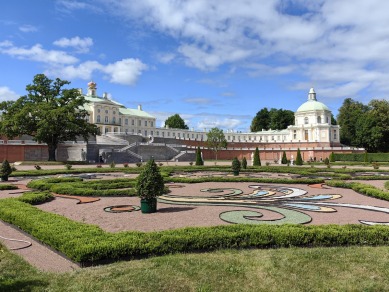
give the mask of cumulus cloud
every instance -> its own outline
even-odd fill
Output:
[[[101,70],[105,67],[99,63],[95,61],[87,61],[77,65],[61,66],[53,66],[49,68],[44,73],[51,76],[59,76],[64,79],[69,80],[77,78],[85,80],[91,80],[93,72],[97,70]]]
[[[143,71],[148,70],[148,66],[138,59],[128,58],[115,62],[106,64],[102,64],[96,61],[90,61],[80,62],[79,59],[64,51],[56,50],[46,50],[39,44],[34,45],[30,48],[18,47],[11,42],[7,40],[0,42],[0,53],[21,59],[45,63],[46,65],[45,74],[66,79],[71,79],[78,78],[86,80],[91,79],[94,72],[102,72],[110,82],[125,85],[135,85]],[[92,39],[88,38],[81,39],[78,36],[70,39],[64,38],[58,40],[54,42],[55,45],[63,47],[73,47],[83,51],[87,50],[93,43]]]
[[[78,36],[71,38],[62,38],[53,42],[54,45],[65,48],[67,47],[71,47],[82,53],[88,52],[90,47],[93,45],[93,40],[89,37],[81,38]]]
[[[334,97],[348,89],[353,93],[372,88],[387,94],[388,90],[387,82],[389,62],[386,56],[389,49],[389,19],[386,12],[389,8],[389,4],[380,0],[331,1],[327,0],[310,1],[306,0],[275,0],[267,1],[247,0],[238,5],[233,1],[214,0],[211,5],[208,0],[168,1],[146,0],[139,1],[127,0],[111,0],[109,3],[111,11],[131,20],[135,19],[178,41],[176,51],[186,65],[206,71],[215,70],[226,64],[246,69],[249,75],[255,77],[270,74],[285,74],[294,73],[304,77],[306,82],[321,84],[326,93]],[[321,68],[322,63],[329,65]],[[345,77],[341,72],[347,72]]]
[[[128,58],[105,66],[102,70],[104,72],[109,76],[110,82],[115,83],[126,85],[134,85],[137,81],[142,72],[148,69],[148,66],[138,59]]]
[[[17,100],[20,96],[16,94],[16,93],[7,87],[3,86],[2,88],[0,85],[0,102],[4,101]]]
[[[32,47],[28,48],[14,46],[11,42],[7,41],[0,42],[0,53],[12,56],[17,58],[22,59],[40,62],[54,64],[73,64],[78,62],[78,59],[75,57],[70,55],[63,51],[53,50],[47,50],[43,48],[40,44],[33,45]]]

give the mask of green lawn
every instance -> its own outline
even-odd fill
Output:
[[[69,273],[57,274],[39,272],[17,256],[6,250],[0,251],[0,291],[185,291],[389,291],[389,247],[342,247],[340,248],[303,248],[256,250],[226,250],[208,253],[194,254],[179,254],[125,262],[121,262],[103,266],[87,268]]]

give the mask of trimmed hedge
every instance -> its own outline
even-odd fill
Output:
[[[389,162],[389,153],[367,153],[367,159],[365,153],[354,153],[346,154],[334,153],[334,157],[335,161],[351,161],[366,162],[370,162],[374,161],[379,162]],[[367,160],[367,161],[364,160],[368,159]]]
[[[172,253],[211,250],[226,248],[254,248],[304,247],[358,245],[386,245],[389,239],[389,226],[335,225],[318,226],[286,225],[275,226],[261,225],[257,226],[240,224],[223,226],[188,228],[147,233],[141,232],[131,232],[109,233],[96,226],[73,221],[62,216],[45,212],[28,204],[19,201],[13,198],[0,200],[0,218],[19,227],[53,248],[62,252],[75,261],[84,264],[96,263],[102,260],[117,260],[125,258],[132,258],[142,256],[159,255]]]
[[[56,193],[69,195],[86,196],[134,196],[137,194],[133,188],[135,181],[127,178],[123,179],[104,180],[96,181],[84,181],[79,178],[48,178],[50,179],[34,180],[27,184],[28,187],[39,190],[47,190]],[[121,189],[126,188],[128,189]]]
[[[389,190],[389,179],[386,183],[385,181],[385,188]]]
[[[27,192],[25,193],[21,196],[16,198],[17,200],[28,204],[35,205],[40,204],[51,201],[54,197],[51,193],[46,191],[47,192]]]
[[[192,178],[170,177],[165,182],[186,183],[192,183],[215,182],[242,182],[265,183],[275,183],[280,184],[278,183],[293,184],[311,184],[324,183],[325,180],[320,178],[302,178],[298,179],[276,178],[265,178],[243,177],[210,177]]]
[[[19,188],[15,185],[7,184],[0,184],[0,190],[14,190]]]
[[[355,182],[333,181],[326,181],[327,185],[335,187],[348,188],[352,189],[357,192],[368,196],[385,200],[389,201],[389,192],[379,189],[371,185],[364,184]]]

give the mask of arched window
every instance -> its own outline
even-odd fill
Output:
[[[304,124],[308,124],[309,120],[308,117],[305,117],[304,120]]]
[[[317,119],[317,123],[320,124],[321,124],[321,116],[318,116]]]

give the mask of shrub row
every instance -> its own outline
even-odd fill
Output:
[[[0,200],[0,218],[5,221],[18,226],[44,243],[65,254],[74,261],[84,264],[95,263],[102,260],[117,260],[123,258],[132,258],[142,256],[159,255],[172,253],[211,250],[226,248],[253,248],[304,247],[356,245],[380,245],[387,244],[389,237],[389,227],[385,226],[339,225],[315,226],[291,225],[270,226],[266,225],[233,225],[209,227],[188,228],[149,233],[133,232],[108,233],[96,226],[73,221],[62,216],[45,212],[30,205],[19,201],[13,198]]]
[[[79,178],[48,178],[50,179],[34,180],[27,184],[28,187],[39,190],[47,190],[56,193],[69,195],[86,196],[135,196],[136,194],[135,190],[132,188],[134,184],[134,180],[126,179],[119,179],[95,181],[83,181]],[[122,188],[131,188],[129,189],[120,189]]]
[[[326,181],[327,185],[335,187],[348,188],[352,189],[357,192],[368,196],[385,200],[389,201],[389,192],[387,191],[382,190],[375,187],[374,186],[361,183],[354,182],[334,181]]]
[[[290,184],[311,184],[324,183],[324,179],[318,178],[291,179],[283,178],[264,178],[242,177],[210,177],[192,178],[170,177],[166,179],[167,182],[186,183],[191,183],[214,182],[242,182],[265,183],[277,183],[277,184],[281,183]]]
[[[0,190],[14,190],[19,188],[15,185],[7,184],[0,184]]]
[[[50,192],[46,191],[44,192],[27,192],[25,193],[21,196],[16,198],[17,200],[28,204],[35,205],[44,203],[52,200],[54,197]]]
[[[385,188],[389,190],[389,180],[387,182],[386,180],[384,187],[385,185]]]
[[[348,161],[369,162],[375,161],[380,162],[389,162],[389,153],[367,153],[366,155],[363,153],[359,154],[355,153],[346,154],[334,153],[334,157],[335,161]]]

